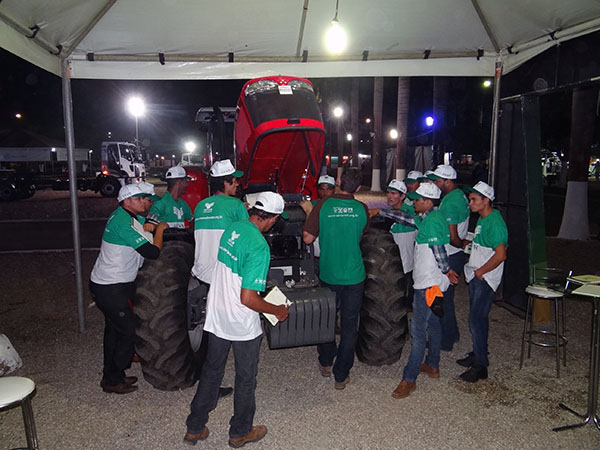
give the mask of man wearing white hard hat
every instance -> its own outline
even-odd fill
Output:
[[[433,183],[422,183],[416,191],[408,194],[413,200],[418,218],[411,221],[418,226],[415,249],[413,276],[414,295],[413,302],[413,316],[411,322],[411,352],[403,373],[402,380],[391,395],[395,398],[405,398],[416,389],[416,380],[419,374],[423,373],[434,379],[440,376],[439,366],[441,337],[441,325],[439,315],[443,314],[441,310],[439,297],[444,297],[443,293],[451,283],[458,283],[458,278],[455,272],[450,269],[446,252],[446,246],[449,242],[449,234],[445,219],[441,212],[435,208],[439,203],[441,192]],[[407,224],[412,220],[408,214],[403,214]],[[423,360],[427,348],[427,356]]]
[[[249,213],[249,219],[232,223],[223,233],[220,240],[218,258],[212,277],[208,297],[205,328],[208,335],[208,350],[195,396],[191,404],[191,411],[186,421],[187,429],[184,441],[190,445],[207,438],[209,432],[207,426],[209,412],[215,408],[230,348],[233,347],[236,373],[235,380],[234,412],[229,424],[229,446],[240,447],[247,443],[259,440],[265,436],[267,429],[264,425],[253,426],[256,405],[255,398],[256,379],[262,335],[259,313],[274,314],[281,322],[289,316],[288,307],[281,305],[277,306],[267,302],[258,294],[266,289],[266,280],[270,262],[270,249],[262,233],[268,231],[281,216],[286,218],[282,196],[272,192],[264,192],[259,194]]]
[[[335,193],[335,179],[328,175],[324,175],[319,178],[317,184],[317,190],[318,198],[311,201],[305,200],[300,203],[300,205],[303,209],[307,217],[311,213],[313,206],[315,206],[319,200],[328,198]],[[320,249],[319,240],[318,238],[313,242],[314,254],[315,257],[320,257]]]
[[[220,240],[223,232],[231,223],[248,219],[247,209],[243,202],[236,197],[238,186],[238,180],[244,173],[235,169],[229,160],[222,160],[214,163],[210,169],[209,184],[211,196],[199,202],[194,211],[194,222],[195,254],[192,275],[188,288],[188,302],[195,311],[203,309],[209,289],[213,271],[216,266]],[[221,387],[219,393],[220,397],[228,396],[233,392],[231,387]]]
[[[163,232],[168,226],[164,221],[157,225],[154,237],[143,229],[144,218],[140,215],[147,213],[151,203],[146,199],[151,195],[135,184],[128,184],[121,188],[118,195],[119,206],[109,217],[102,239],[100,252],[90,276],[90,290],[95,303],[105,316],[104,343],[104,360],[103,377],[100,384],[104,391],[108,393],[126,394],[137,390],[136,382],[138,378],[125,376],[125,370],[130,367],[134,355],[135,321],[131,306],[135,291],[135,280],[139,269],[142,265],[145,258],[152,259],[158,258],[162,246]]]
[[[399,248],[403,269],[407,284],[410,293],[412,293],[412,274],[414,263],[414,250],[417,231],[415,227],[399,223],[394,223],[391,228],[390,232]],[[394,218],[392,212],[401,211],[413,216],[415,215],[414,206],[406,203],[407,188],[406,183],[398,180],[392,180],[387,187],[386,197],[389,208],[380,211],[380,215],[384,217]],[[409,300],[413,297],[409,293]]]
[[[166,172],[167,191],[159,200],[155,201],[149,211],[147,219],[149,223],[156,224],[160,222],[167,222],[170,228],[186,228],[185,220],[189,222],[193,220],[193,215],[189,205],[185,202],[181,196],[185,194],[188,182],[188,178],[185,169],[180,166],[173,166]]]
[[[462,273],[466,258],[463,251],[464,241],[467,235],[470,212],[467,199],[463,192],[456,184],[457,173],[454,168],[448,165],[439,165],[434,172],[428,176],[443,193],[443,197],[440,204],[440,210],[446,218],[450,235],[450,243],[448,247],[449,262],[452,269],[460,276]],[[442,319],[442,351],[451,351],[455,342],[459,340],[460,336],[454,308],[454,287],[450,286],[448,291],[444,293],[444,315]]]
[[[192,273],[197,279],[206,284],[210,283],[212,272],[216,264],[220,239],[223,232],[231,223],[248,219],[248,215],[246,207],[242,201],[235,197],[237,192],[239,178],[243,176],[243,172],[235,169],[229,160],[216,161],[211,168],[209,181],[211,196],[198,203],[194,212],[195,259]]]
[[[471,352],[457,362],[460,366],[469,367],[467,371],[460,375],[461,379],[468,382],[475,382],[488,376],[487,369],[489,365],[488,352],[489,314],[492,305],[494,294],[501,282],[508,243],[508,234],[507,227],[499,211],[492,208],[492,202],[495,197],[494,189],[484,182],[479,181],[474,187],[469,189],[469,203],[471,211],[480,214],[475,230],[469,260],[464,268],[466,280],[469,284],[470,305],[469,314],[469,325],[472,337],[473,347]]]
[[[418,188],[423,177],[423,173],[416,170],[414,170],[409,172],[404,180],[407,190],[407,192],[414,192]],[[407,198],[403,201],[410,206],[412,206],[412,200]]]

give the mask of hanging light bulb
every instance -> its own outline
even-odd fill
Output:
[[[331,23],[331,27],[327,32],[325,36],[325,43],[327,48],[330,52],[334,54],[338,54],[342,52],[345,48],[347,43],[347,38],[346,33],[342,27],[340,26],[337,18],[338,12],[339,0],[336,0],[336,8],[335,15]]]

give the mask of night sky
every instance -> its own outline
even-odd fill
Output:
[[[146,81],[72,80],[76,145],[97,150],[103,140],[108,140],[107,133],[112,131],[112,140],[133,140],[135,136],[135,120],[125,109],[126,99],[133,94],[145,98],[147,108],[146,115],[138,120],[140,139],[152,154],[180,154],[185,140],[201,141],[201,134],[194,122],[195,112],[202,106],[235,106],[242,86],[248,80],[196,81]],[[49,137],[64,141],[61,84],[60,78],[30,64],[4,50],[0,50],[0,131],[23,127]],[[531,91],[540,85],[551,88],[600,73],[600,58],[597,51],[600,46],[600,33],[595,33],[546,52],[530,63],[503,77],[502,96]],[[468,153],[484,158],[488,150],[492,97],[492,88],[482,88],[483,78],[452,77],[450,81],[448,113],[445,128],[445,145],[457,154]],[[561,151],[567,145],[570,127],[570,90],[542,96],[542,146]],[[423,124],[424,117],[432,112],[433,79],[429,77],[412,77],[408,145],[430,144],[430,138]],[[331,128],[330,109],[339,102],[349,106],[351,78],[312,80],[319,98],[326,127]],[[395,127],[397,78],[388,76],[385,80],[384,103],[384,133]],[[360,121],[372,116],[373,78],[360,78]],[[368,129],[364,124],[361,136],[368,136]],[[17,112],[23,115],[22,120],[14,117]],[[394,143],[384,139],[384,147]],[[350,122],[348,118],[345,122],[349,132]]]

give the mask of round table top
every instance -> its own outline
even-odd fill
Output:
[[[22,400],[34,391],[35,387],[35,384],[30,378],[12,376],[8,377],[0,377],[0,408]]]

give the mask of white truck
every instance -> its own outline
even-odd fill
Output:
[[[69,177],[66,148],[58,147],[24,147],[8,148],[0,148],[0,201],[8,201],[32,197],[37,189],[50,188],[56,190],[69,190]],[[147,179],[143,153],[134,144],[126,142],[108,141],[101,144],[101,164],[100,171],[93,172],[91,160],[92,150],[76,148],[74,153],[77,175],[77,188],[82,191],[92,190],[106,197],[116,197],[120,188],[127,183],[138,183]]]

